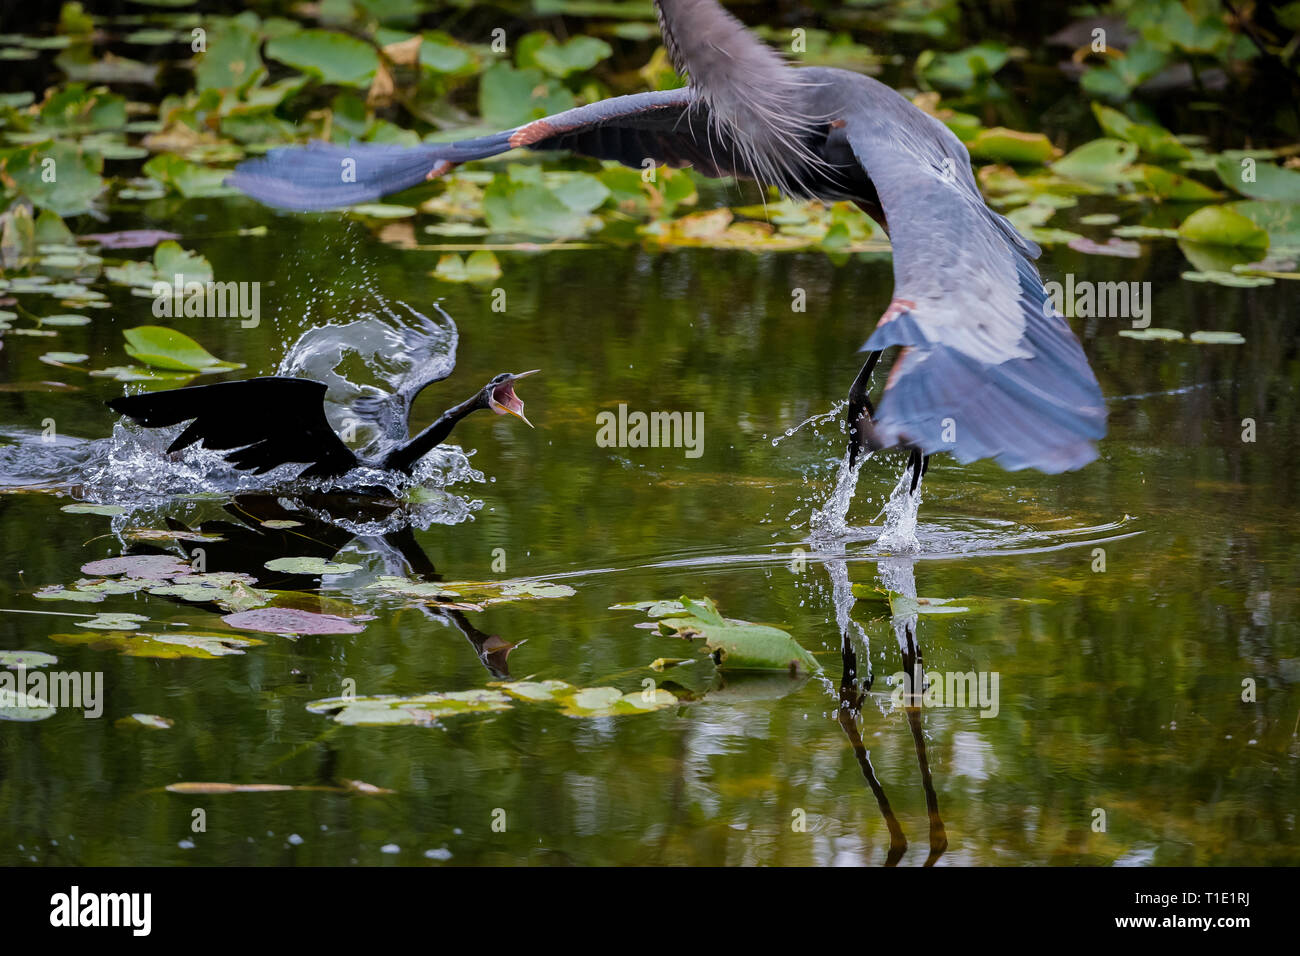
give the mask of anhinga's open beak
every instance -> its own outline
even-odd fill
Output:
[[[514,383],[518,380],[536,373],[541,370],[535,369],[525,372],[511,375],[507,380],[493,387],[489,393],[489,406],[493,412],[500,415],[509,414],[516,416],[531,427],[533,427],[523,413],[524,404],[517,396],[514,391]]]

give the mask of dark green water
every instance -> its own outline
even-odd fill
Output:
[[[1075,321],[1110,403],[1110,431],[1097,462],[1077,474],[1046,476],[936,459],[924,486],[919,555],[896,566],[923,597],[985,598],[967,614],[922,614],[914,637],[931,672],[997,672],[1001,697],[995,718],[972,707],[905,711],[891,705],[889,677],[902,669],[899,640],[883,605],[858,603],[849,632],[859,678],[874,675],[859,717],[837,718],[845,666],[832,574],[870,585],[879,572],[873,532],[823,552],[806,543],[810,513],[830,495],[841,451],[835,426],[807,427],[774,446],[771,439],[834,406],[857,372],[859,346],[891,297],[888,258],[833,263],[819,254],[604,249],[502,254],[508,311],[492,313],[489,290],[447,286],[428,277],[436,255],[395,249],[335,217],[274,217],[247,202],[156,203],[113,227],[188,224],[182,242],[209,257],[219,280],[263,281],[261,327],[207,318],[172,323],[251,375],[272,372],[288,344],[313,321],[350,318],[361,282],[425,310],[437,295],[461,328],[457,373],[420,398],[419,425],[500,370],[543,369],[519,389],[536,430],[485,415],[468,420],[455,435],[488,480],[450,489],[482,504],[470,521],[415,532],[420,545],[446,579],[492,579],[494,549],[504,549],[508,576],[560,575],[577,593],[566,599],[499,605],[467,616],[480,631],[520,645],[509,654],[510,674],[638,690],[655,658],[690,656],[680,641],[634,627],[641,615],[607,609],[617,602],[710,595],[727,615],[782,626],[821,661],[824,678],[727,679],[695,701],[632,718],[574,719],[542,705],[448,719],[433,727],[344,727],[304,708],[353,680],[360,694],[408,694],[484,687],[492,678],[459,630],[336,584],[332,593],[370,606],[376,617],[360,635],[281,638],[217,660],[153,660],[57,643],[48,636],[76,631],[76,618],[0,612],[0,648],[50,651],[63,671],[103,671],[106,702],[101,720],[67,710],[38,723],[0,722],[0,864],[429,864],[428,850],[453,863],[879,864],[893,859],[883,798],[908,845],[901,864],[920,865],[947,835],[941,864],[1297,864],[1300,554],[1295,543],[1298,309],[1286,285],[1238,290],[1178,280],[1185,261],[1169,243],[1128,262],[1049,251],[1043,272],[1153,282],[1155,326],[1240,331],[1244,346],[1200,346],[1119,338],[1115,320]],[[82,562],[123,552],[105,517],[60,512],[71,499],[49,492],[0,493],[0,607],[22,611],[127,611],[222,630],[218,614],[156,597],[114,597],[92,607],[33,599],[36,587],[75,581]],[[149,302],[109,286],[114,308],[52,340],[5,339],[0,380],[14,382],[55,378],[36,356],[54,346],[120,364],[120,329],[150,322]],[[80,376],[76,393],[0,393],[0,424],[36,432],[52,417],[61,434],[90,439],[109,435],[115,421],[101,403],[124,387]],[[618,407],[704,413],[704,451],[597,447],[596,415]],[[174,781],[332,785],[349,778],[397,791],[379,796],[310,791],[193,796],[162,791]],[[870,526],[904,462],[889,454],[864,467],[849,522]],[[113,721],[136,711],[172,717],[169,731],[124,731]],[[258,222],[270,225],[268,236],[204,238]],[[789,309],[794,287],[809,290],[806,314]],[[1257,441],[1242,442],[1242,419],[1256,420]],[[206,812],[207,832],[191,832],[196,807]]]

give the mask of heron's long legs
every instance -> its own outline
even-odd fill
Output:
[[[912,479],[909,494],[915,494],[922,476],[927,473],[931,456],[922,454],[919,449],[913,448],[910,453],[908,467],[912,472]]]
[[[872,351],[869,355],[850,388],[846,416],[850,467],[855,466],[864,448],[875,448],[873,425],[874,409],[868,394],[872,373],[881,355],[881,351]]]

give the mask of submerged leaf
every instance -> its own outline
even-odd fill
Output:
[[[364,623],[351,619],[292,608],[263,607],[227,615],[222,619],[229,625],[238,629],[289,635],[320,635],[361,633],[365,627]]]

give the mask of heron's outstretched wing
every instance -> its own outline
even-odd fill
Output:
[[[303,476],[325,477],[344,473],[357,465],[356,457],[331,428],[322,409],[326,386],[315,381],[277,377],[266,377],[129,396],[108,401],[109,407],[148,428],[165,427],[191,421],[166,450],[171,454],[201,440],[207,448],[219,451],[235,449],[223,457],[236,468],[261,474],[287,463],[310,464]]]
[[[690,88],[618,96],[549,116],[493,135],[446,144],[425,144],[410,147],[375,144],[334,145],[320,142],[271,150],[263,157],[241,163],[225,182],[266,204],[301,211],[328,209],[374,200],[444,174],[460,163],[491,157],[517,147],[538,150],[569,150],[594,158],[614,160],[638,168],[649,158],[659,165],[694,166],[707,176],[725,176],[737,171],[730,144],[711,134],[707,116]]]
[[[902,345],[878,408],[875,437],[882,446],[905,445],[929,454],[947,450],[963,461],[991,458],[1007,469],[1034,468],[1051,474],[1081,467],[1097,457],[1093,442],[1106,434],[1106,413],[1100,389],[1077,337],[1051,304],[1033,262],[1040,250],[985,204],[971,173],[966,148],[938,121],[900,101],[887,99],[845,117],[844,134],[880,197],[893,247],[894,300],[863,348],[867,351]]]

